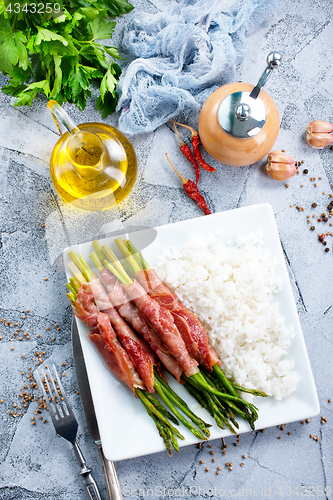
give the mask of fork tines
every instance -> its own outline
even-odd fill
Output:
[[[37,381],[43,392],[45,400],[49,410],[52,420],[54,424],[62,418],[71,413],[70,406],[59,378],[55,365],[52,362],[51,369],[49,365],[41,366],[34,374]]]
[[[55,366],[53,362],[49,360],[48,365],[40,365],[34,373],[35,378],[42,390],[56,433],[64,438],[73,445],[75,457],[80,467],[80,474],[83,479],[85,489],[90,500],[101,500],[100,494],[96,482],[91,474],[91,470],[88,466],[76,440],[78,428],[78,423],[68,401],[61,383]]]

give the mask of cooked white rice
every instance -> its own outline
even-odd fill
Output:
[[[156,269],[162,278],[177,294],[181,301],[199,318],[206,328],[210,342],[222,362],[225,374],[242,386],[264,391],[268,395],[279,400],[291,394],[295,391],[299,378],[296,372],[292,371],[294,364],[292,360],[283,358],[294,336],[292,329],[287,327],[273,297],[281,288],[281,279],[274,273],[277,264],[268,250],[262,248],[262,234],[255,234],[239,239],[237,246],[226,246],[218,241],[218,232],[206,239],[193,239],[180,248],[173,248],[162,255]]]

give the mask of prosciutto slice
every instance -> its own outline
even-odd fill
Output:
[[[119,341],[128,354],[137,370],[140,374],[149,392],[155,392],[154,387],[154,366],[158,366],[157,358],[146,342],[137,335],[133,329],[123,318],[114,307],[100,279],[94,276],[90,284],[92,294],[97,308],[109,316],[110,321]]]
[[[91,332],[89,333],[89,337],[96,347],[98,351],[112,373],[128,387],[135,394],[135,388],[146,389],[138,373],[126,352],[117,339],[116,334],[111,325],[109,316],[105,313],[99,312],[97,315],[97,321],[99,332],[99,334]]]
[[[156,332],[183,369],[186,376],[191,376],[198,372],[198,363],[189,355],[183,339],[174,323],[173,317],[169,311],[161,306],[145,292],[144,288],[134,279],[133,283],[123,285],[125,290],[133,301],[137,306],[143,317],[147,322]]]
[[[78,292],[76,299],[76,307],[71,306],[76,317],[85,322],[92,332],[98,333],[97,320],[97,316],[98,310],[94,300],[93,293],[92,295],[90,284],[82,284]]]
[[[74,314],[88,325],[90,329],[90,337],[98,348],[100,353],[103,344],[102,340],[91,336],[95,334],[100,335],[100,327],[98,320],[100,310],[109,317],[111,326],[116,335],[118,340],[125,351],[138,371],[146,387],[149,392],[155,392],[154,387],[154,366],[159,364],[156,357],[149,347],[133,330],[119,314],[110,301],[102,283],[95,275],[93,279],[90,283],[82,284],[77,294],[76,305],[73,309]]]
[[[170,311],[177,327],[184,341],[189,354],[202,366],[211,372],[214,364],[222,365],[212,347],[208,344],[208,337],[205,328],[194,314],[187,310],[185,306],[179,301],[177,295],[172,293],[170,289],[160,278],[154,269],[140,271],[136,273],[136,278],[148,294],[161,306]]]
[[[131,324],[134,329],[147,343],[156,354],[168,371],[174,375],[179,382],[181,382],[180,378],[183,371],[183,369],[169,351],[167,347],[154,330],[146,323],[137,307],[127,294],[122,285],[109,269],[104,268],[99,271],[109,293],[111,301],[122,317]]]
[[[116,377],[127,385],[135,395],[135,388],[145,389],[145,386],[133,364],[124,348],[121,346],[113,329],[108,315],[104,313],[100,313],[95,302],[90,283],[86,283],[81,285],[76,298],[76,307],[72,306],[74,314],[90,328],[89,337],[94,344],[110,370]]]

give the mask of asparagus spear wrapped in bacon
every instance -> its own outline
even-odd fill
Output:
[[[173,316],[175,323],[183,338],[190,355],[196,359],[201,366],[210,372],[213,372],[213,380],[217,378],[224,388],[231,392],[234,396],[238,395],[237,391],[248,392],[263,397],[267,395],[259,391],[246,389],[230,382],[225,376],[221,369],[221,362],[213,348],[209,344],[207,333],[204,327],[196,316],[185,307],[179,300],[176,294],[172,292],[166,283],[162,281],[155,270],[151,268],[142,256],[131,242],[126,239],[126,246],[120,238],[116,238],[115,242],[125,256],[132,255],[136,257],[136,261],[141,269],[135,271],[135,276],[150,296],[156,300],[159,304],[169,310]]]
[[[171,313],[167,310],[163,308],[153,299],[148,295],[140,284],[135,280],[130,283],[124,283],[124,288],[133,302],[134,302],[147,322],[153,327],[180,365],[184,371],[185,375],[189,377],[198,373],[198,363],[189,355],[184,342],[173,320]]]
[[[154,392],[154,374],[153,369],[157,362],[153,352],[149,348],[135,333],[112,306],[109,300],[105,300],[101,286],[102,286],[98,278],[93,277],[92,281],[81,285],[78,291],[77,296],[73,310],[75,315],[89,326],[90,330],[89,337],[96,346],[109,368],[114,364],[116,372],[115,375],[119,378],[133,391],[133,387],[147,388],[149,392]],[[133,386],[131,377],[125,371],[123,376],[116,368],[122,355],[124,359],[124,367],[130,367],[129,372],[134,371],[137,385]],[[117,358],[110,357],[110,352],[117,354]],[[142,381],[138,375],[138,372],[141,374]]]
[[[149,392],[154,392],[154,366],[158,366],[157,358],[150,348],[134,331],[113,306],[109,298],[101,281],[95,276],[90,283],[92,292],[97,308],[107,314],[121,344],[129,354],[132,360],[134,365],[139,372]]]
[[[179,432],[169,421],[178,424],[177,419],[170,413],[145,390],[143,382],[124,349],[119,342],[113,329],[108,315],[104,313],[96,311],[97,307],[93,300],[93,296],[89,284],[79,283],[72,278],[71,282],[67,284],[70,291],[68,295],[71,301],[73,310],[76,316],[85,321],[88,317],[91,326],[89,334],[89,339],[93,342],[101,356],[112,373],[120,380],[125,383],[134,394],[137,397],[141,400],[148,414],[153,420],[168,452],[172,457],[171,444],[178,453],[179,446],[176,438],[185,439]]]
[[[119,341],[128,354],[144,382],[146,387],[149,392],[154,392],[154,368],[158,363],[155,355],[149,347],[134,331],[124,320],[113,306],[105,290],[103,285],[97,276],[93,274],[89,283],[82,286],[83,292],[79,295],[82,296],[86,292],[87,297],[85,301],[89,307],[90,317],[86,318],[89,322],[88,326],[98,324],[97,317],[99,310],[107,315]],[[81,320],[83,318],[81,313]],[[74,313],[77,315],[74,309]]]
[[[216,397],[219,404],[223,406],[224,411],[228,412],[232,411],[238,414],[247,420],[252,428],[254,428],[254,422],[258,417],[257,408],[241,398],[237,390],[243,390],[243,388],[237,386],[227,379],[218,365],[217,356],[214,357],[212,349],[207,349],[206,343],[206,352],[202,355],[209,367],[209,371],[205,372],[199,370],[195,373],[188,375],[184,368],[184,373],[183,377],[188,383],[193,385],[195,390],[199,390],[207,400],[212,414],[216,415]],[[158,304],[154,299],[147,294],[143,287],[140,286],[135,279],[133,280],[124,272],[120,278],[131,299],[136,303],[144,317],[146,317],[145,305],[150,315],[149,305],[151,305],[153,320],[154,318],[154,312],[158,311],[159,318],[167,315],[170,322],[166,324],[168,328],[172,320],[175,329],[177,330],[171,311]],[[139,259],[135,260],[132,254],[124,249],[123,241],[118,238],[115,241],[122,250],[126,257],[127,262],[132,268],[134,275],[148,265],[139,253]],[[147,318],[151,325],[160,336],[164,333],[158,329],[163,330],[163,321],[158,321],[154,324],[150,318]],[[198,343],[193,342],[194,339],[188,335],[188,341],[192,343],[191,347],[193,353],[198,353],[199,347]],[[174,295],[169,293],[167,300],[169,307],[176,303]],[[256,395],[264,396],[266,394],[251,390],[244,390]],[[211,370],[216,380],[206,377]],[[109,268],[119,277],[119,272],[108,265]],[[121,263],[113,261],[113,264],[118,266],[118,271]],[[179,303],[178,309],[180,312],[182,304]],[[170,344],[170,352],[175,355]],[[201,334],[203,333],[207,337],[206,332],[201,330]],[[142,264],[140,268],[138,261]],[[207,359],[209,355],[209,365]],[[165,292],[165,286],[162,291]],[[103,249],[107,249],[104,245]]]
[[[190,356],[183,340],[177,328],[174,323],[171,313],[167,310],[159,305],[155,300],[150,297],[137,281],[130,278],[122,267],[120,263],[115,263],[122,276],[118,273],[122,281],[123,288],[131,300],[137,307],[142,317],[147,324],[151,326],[179,364],[187,376],[191,376],[198,372],[198,363]],[[109,256],[114,255],[109,248],[104,248]],[[105,261],[106,266],[113,272],[113,268]]]
[[[128,249],[119,237],[115,241],[124,254],[128,256],[129,249],[135,255],[139,257],[140,261],[144,268],[139,270],[135,273],[135,277],[149,295],[160,305],[171,312],[174,322],[178,329],[184,341],[189,354],[202,366],[209,371],[212,371],[212,367],[216,364],[220,367],[221,363],[213,348],[209,345],[207,333],[204,327],[195,315],[188,310],[179,300],[176,294],[172,292],[166,283],[162,281],[155,270],[151,268],[141,256],[139,256],[137,250],[130,241],[127,241]]]
[[[177,295],[172,293],[170,289],[160,278],[154,269],[149,268],[138,271],[135,276],[138,281],[149,295],[159,303],[163,307],[171,312],[175,323],[184,341],[190,355],[202,366],[211,372],[214,364],[222,365],[212,347],[209,345],[206,331],[204,327],[194,314],[189,311],[178,299]]]
[[[108,315],[98,311],[97,320],[99,334],[91,332],[89,333],[89,337],[106,363],[108,367],[115,375],[119,379],[127,385],[131,389],[134,395],[137,388],[144,390],[145,386],[138,373],[126,352],[119,342],[114,330],[111,325],[110,319]]]
[[[197,429],[179,412],[170,399],[165,393],[165,388],[161,382],[161,378],[158,374],[158,363],[156,357],[149,347],[133,330],[120,315],[111,302],[100,279],[94,274],[86,262],[78,257],[74,252],[70,252],[69,255],[75,263],[81,267],[89,281],[89,284],[83,284],[83,287],[90,292],[94,299],[95,309],[94,311],[91,297],[89,303],[89,313],[101,310],[108,318],[110,323],[114,329],[117,338],[133,362],[146,386],[150,392],[156,390],[163,400],[171,410],[174,415],[199,439],[205,439],[209,436],[208,425],[203,420],[196,416],[176,394],[174,394],[178,402],[176,404],[201,430]],[[142,400],[142,393],[138,395]],[[170,387],[169,392],[173,393]]]
[[[127,353],[118,340],[115,332],[113,329],[108,315],[99,311],[94,299],[90,283],[84,283],[80,284],[76,284],[77,288],[72,290],[72,308],[75,316],[87,324],[90,330],[89,335],[90,340],[92,341],[103,358],[108,367],[115,375],[118,378],[126,384],[135,395],[135,388],[145,389],[145,386]]]
[[[91,257],[102,279],[106,286],[111,301],[120,314],[146,342],[156,354],[168,371],[174,375],[179,382],[183,370],[177,361],[170,353],[167,347],[152,328],[146,323],[136,305],[129,298],[120,282],[108,268],[103,266],[99,258],[97,253],[93,253]],[[100,250],[98,245],[96,249]]]

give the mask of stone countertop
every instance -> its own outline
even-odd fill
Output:
[[[255,83],[263,70],[267,54],[273,49],[283,53],[283,64],[265,86],[274,98],[281,116],[281,129],[274,149],[283,150],[303,163],[298,174],[287,183],[273,181],[263,171],[264,161],[250,167],[232,168],[212,162],[218,169],[214,177],[204,172],[200,180],[201,189],[213,211],[218,212],[268,201],[273,207],[320,401],[320,414],[308,423],[294,422],[282,428],[274,427],[242,434],[238,444],[235,438],[226,438],[227,449],[223,455],[221,440],[210,441],[199,449],[195,446],[184,447],[169,460],[166,452],[118,462],[116,466],[124,496],[131,499],[151,497],[216,498],[249,497],[296,498],[298,494],[332,499],[333,480],[332,385],[332,237],[327,238],[328,253],[318,241],[318,233],[330,231],[328,224],[315,222],[316,230],[311,232],[305,216],[326,212],[333,181],[333,150],[316,150],[307,145],[305,138],[306,125],[315,119],[333,122],[332,97],[333,66],[331,61],[333,32],[331,0],[281,0],[277,7],[248,39],[244,63],[237,68],[239,80]],[[48,166],[50,154],[57,139],[57,132],[42,97],[36,100],[30,108],[14,108],[11,98],[0,92],[0,200],[1,255],[0,394],[0,499],[5,500],[81,500],[86,499],[70,445],[56,435],[46,413],[39,419],[37,402],[30,398],[24,407],[19,395],[22,390],[34,393],[26,376],[38,361],[38,351],[45,360],[51,357],[63,366],[65,388],[79,423],[79,443],[101,489],[103,498],[107,499],[98,452],[87,430],[77,389],[71,348],[70,329],[72,314],[65,292],[65,277],[59,255],[66,244],[97,238],[123,226],[156,226],[202,216],[200,210],[187,197],[161,155],[160,144],[166,146],[186,174],[188,166],[180,154],[171,129],[167,124],[152,133],[132,138],[139,159],[139,176],[133,192],[115,211],[102,213],[97,217],[68,211],[52,187]],[[102,120],[90,102],[83,114],[70,104],[64,106],[77,122]],[[167,0],[133,1],[137,9],[149,9],[153,12],[165,4]],[[117,27],[116,38],[121,36],[122,20]],[[106,122],[116,125],[116,114]],[[224,465],[231,462],[234,470],[230,470]],[[321,424],[321,415],[327,419],[327,423]],[[315,210],[310,206],[314,201],[318,206]]]

